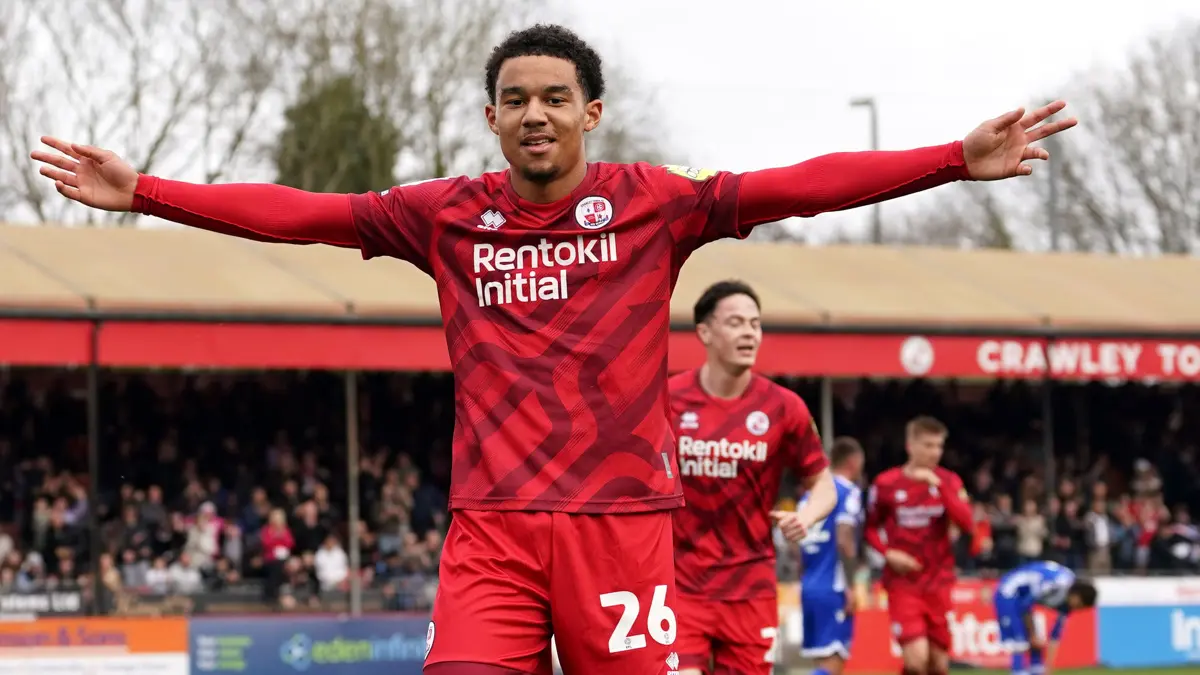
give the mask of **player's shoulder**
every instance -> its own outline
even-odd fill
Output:
[[[872,482],[872,486],[878,488],[891,487],[903,480],[904,476],[903,471],[901,467],[893,467],[880,472]]]
[[[462,175],[422,179],[401,183],[377,192],[378,197],[385,202],[405,202],[412,205],[436,209],[453,202],[460,195],[491,192],[497,184],[497,176],[501,174],[486,174],[476,177]]]
[[[690,396],[695,394],[698,388],[697,369],[691,368],[668,377],[668,391],[672,398],[679,397]]]
[[[727,173],[719,170],[687,166],[680,164],[655,164],[647,162],[637,162],[628,164],[612,165],[635,176],[641,181],[653,188],[664,187],[669,190],[675,191],[686,190],[695,190],[704,184]]]
[[[963,481],[957,472],[940,465],[934,468],[935,475],[939,477],[945,485],[952,485],[958,487],[963,487]]]

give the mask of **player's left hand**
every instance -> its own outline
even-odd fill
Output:
[[[996,180],[1029,175],[1034,171],[1031,165],[1024,163],[1030,160],[1049,160],[1049,153],[1045,148],[1035,147],[1031,144],[1073,127],[1078,123],[1074,117],[1043,123],[1048,118],[1064,109],[1067,104],[1062,101],[1056,101],[1026,114],[1022,107],[983,123],[963,139],[963,150],[967,171],[973,180]]]
[[[809,528],[807,524],[800,518],[798,513],[789,511],[772,511],[771,516],[787,540],[793,544],[805,538]]]

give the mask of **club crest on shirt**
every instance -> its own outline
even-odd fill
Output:
[[[706,180],[717,174],[716,170],[697,168],[679,165],[665,165],[662,167],[670,173],[698,182]]]
[[[681,415],[680,422],[680,429],[689,429],[691,430],[698,429],[699,423],[698,413],[691,411],[686,411]]]
[[[897,490],[895,493],[895,502],[902,502],[906,500],[906,491],[902,490]]]
[[[930,486],[930,490],[929,491],[931,496],[936,497],[937,497],[939,493],[938,490],[937,486]]]
[[[749,432],[756,436],[762,436],[768,432],[770,425],[770,421],[767,415],[761,411],[754,411],[749,414],[746,419],[746,427]]]
[[[596,196],[589,196],[580,201],[577,205],[575,211],[575,216],[578,224],[585,229],[591,230],[600,229],[609,223],[613,217],[613,208],[611,202],[604,197]]]

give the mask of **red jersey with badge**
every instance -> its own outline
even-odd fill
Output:
[[[670,379],[671,421],[677,437],[678,463],[687,505],[674,513],[674,534],[676,553],[676,582],[678,593],[723,600],[744,600],[777,596],[775,550],[769,513],[777,502],[783,470],[791,468],[803,479],[817,474],[828,465],[815,423],[804,401],[795,393],[757,374],[741,397],[734,399],[713,398],[701,387],[698,369],[676,375]]]
[[[683,503],[667,410],[667,352],[670,296],[682,264],[697,247],[712,240],[746,235],[738,220],[738,175],[722,172],[688,172],[671,167],[590,163],[585,179],[570,196],[548,205],[524,201],[514,193],[506,172],[428,181],[350,198],[364,257],[391,256],[412,262],[435,278],[457,392],[450,507],[457,509],[539,510],[601,513],[672,509]]]
[[[969,529],[973,519],[962,480],[956,473],[942,467],[934,468],[935,473],[941,480],[940,486],[933,486],[908,476],[900,466],[879,474],[870,488],[864,529],[867,542],[882,552],[894,548],[912,555],[923,566],[920,571],[901,576],[886,565],[881,582],[890,590],[914,588],[925,589],[942,587],[954,583],[955,567],[950,531],[951,525],[957,524],[960,528]]]

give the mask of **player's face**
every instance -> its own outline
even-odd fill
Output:
[[[752,298],[743,294],[735,294],[722,299],[707,322],[698,326],[698,335],[708,351],[710,360],[715,360],[725,367],[735,369],[747,369],[753,367],[762,338],[759,308]]]
[[[861,480],[865,464],[865,455],[861,452],[856,452],[847,458],[847,478],[853,482],[857,483]]]
[[[930,433],[918,433],[907,438],[907,450],[912,461],[919,466],[931,468],[939,465],[944,449],[945,435]]]
[[[547,56],[523,56],[506,60],[499,70],[494,101],[485,108],[489,128],[500,137],[502,152],[512,168],[527,181],[546,185],[571,169],[585,162],[583,134],[598,125],[602,109],[601,101],[586,101],[574,64],[568,60]]]

